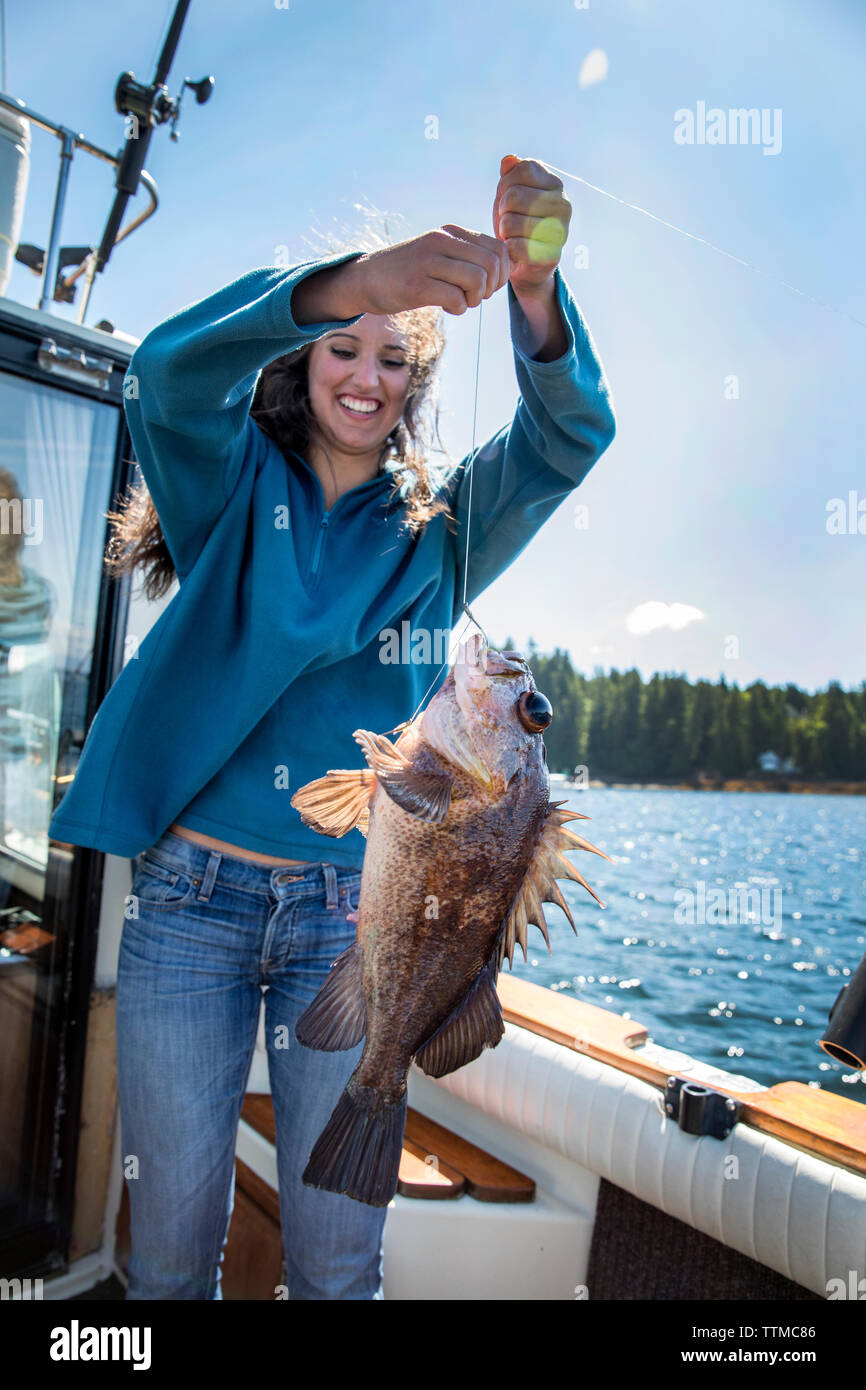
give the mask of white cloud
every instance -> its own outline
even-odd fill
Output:
[[[581,67],[579,77],[579,84],[581,88],[596,84],[605,80],[608,72],[608,60],[605,51],[601,49],[592,49],[585,58]]]
[[[696,620],[704,619],[706,614],[694,606],[681,603],[666,604],[659,601],[649,601],[639,605],[630,612],[626,619],[626,628],[631,634],[643,635],[661,628],[667,628],[674,631],[680,630]]]

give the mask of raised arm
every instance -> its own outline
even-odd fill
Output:
[[[125,409],[136,456],[155,505],[176,570],[181,577],[189,571],[236,484],[255,433],[248,414],[260,370],[271,361],[331,331],[357,322],[361,311],[342,317],[330,317],[345,307],[348,276],[338,280],[338,267],[363,252],[339,252],[289,269],[267,267],[253,270],[207,297],[177,312],[148,333],[133,353],[125,380]],[[303,293],[299,308],[295,289]]]
[[[471,509],[469,455],[461,461],[447,490],[457,522],[455,544],[457,577],[453,622],[458,621],[463,599],[467,529],[469,537],[467,602],[471,603],[519,554],[561,503],[581,482],[615,436],[615,418],[609,388],[591,334],[560,270],[554,271],[556,299],[567,346],[560,358],[539,362],[529,355],[539,342],[538,324],[530,325],[510,284],[508,298],[515,368],[520,395],[513,420],[478,449],[471,470]]]
[[[464,313],[504,285],[508,255],[497,240],[450,223],[446,226],[374,252],[351,251],[332,254],[288,270],[265,268],[255,270],[167,319],[146,336],[133,355],[125,381],[125,406],[133,445],[179,577],[188,573],[232,492],[258,435],[248,416],[259,372],[271,361],[329,332],[355,323],[364,313],[387,314],[424,305],[437,305],[454,314]]]

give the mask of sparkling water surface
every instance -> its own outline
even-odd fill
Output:
[[[549,955],[538,927],[529,926],[528,964],[516,953],[513,974],[627,1016],[646,1026],[653,1041],[767,1085],[794,1079],[866,1102],[864,1075],[834,1061],[817,1045],[833,1002],[866,951],[866,798],[858,796],[633,789],[575,789],[551,782],[551,797],[592,818],[568,824],[615,860],[612,864],[589,852],[569,851],[569,857],[606,905],[604,911],[579,883],[558,879],[580,934],[575,937],[562,910],[554,904],[545,905],[553,955]]]

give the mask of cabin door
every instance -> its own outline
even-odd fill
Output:
[[[108,582],[102,568],[107,510],[125,486],[131,449],[120,402],[127,348],[103,360],[102,377],[84,374],[79,382],[57,372],[50,346],[93,359],[93,338],[76,343],[74,327],[63,321],[46,333],[48,315],[15,313],[19,306],[0,304],[0,1053],[0,1279],[48,1274],[65,1268],[72,1219],[88,1000],[93,975],[103,855],[73,846],[49,844],[47,827],[55,804],[73,776],[89,722],[120,665],[119,637],[125,617],[128,587]]]

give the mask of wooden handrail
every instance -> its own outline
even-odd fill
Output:
[[[663,1090],[672,1071],[650,1056],[642,1055],[641,1045],[649,1036],[646,1027],[619,1015],[502,972],[497,987],[506,1021],[633,1075]],[[739,1091],[713,1079],[712,1088],[742,1102],[741,1121],[805,1150],[861,1173],[866,1173],[866,1104],[791,1080],[757,1091]]]

